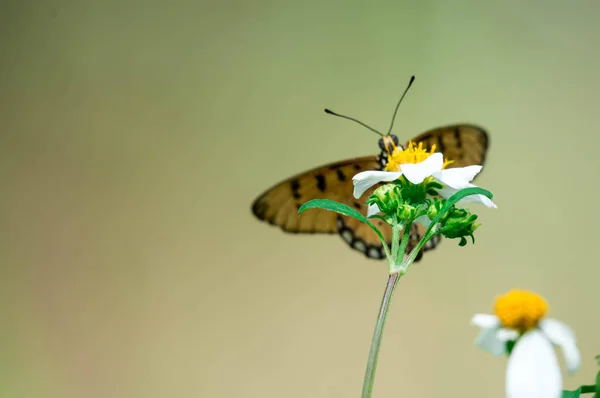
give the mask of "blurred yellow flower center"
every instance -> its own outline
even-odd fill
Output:
[[[532,292],[521,290],[512,290],[507,293],[497,298],[495,303],[494,310],[495,313],[504,327],[521,331],[525,331],[536,327],[540,319],[544,317],[548,309],[546,301],[540,296]]]
[[[410,141],[407,148],[403,150],[398,147],[394,147],[392,152],[388,156],[388,160],[385,169],[387,171],[399,171],[401,164],[411,163],[414,164],[422,162],[428,158],[431,154],[435,153],[436,145],[433,144],[430,151],[428,151],[423,147],[423,143],[419,142],[418,147],[414,142]],[[452,161],[445,160],[442,168],[445,169],[450,164],[454,162]]]

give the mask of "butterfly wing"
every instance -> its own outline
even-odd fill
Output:
[[[489,138],[487,132],[480,127],[469,124],[455,124],[433,129],[425,132],[415,137],[412,141],[416,143],[423,142],[423,145],[429,150],[434,143],[436,146],[436,151],[443,153],[444,158],[455,161],[447,168],[464,167],[471,165],[483,165],[486,159],[486,156],[489,145]]]
[[[318,167],[280,182],[259,196],[252,205],[252,212],[259,219],[280,227],[284,231],[294,233],[338,233],[350,247],[363,253],[370,258],[385,258],[383,247],[377,235],[368,226],[353,218],[330,211],[319,209],[311,209],[298,215],[298,211],[301,205],[312,199],[328,199],[343,203],[359,211],[363,215],[367,215],[367,207],[364,202],[377,187],[373,187],[366,192],[360,200],[354,199],[352,177],[360,171],[379,169],[378,156],[374,155],[347,160]],[[391,227],[379,220],[373,220],[379,227],[387,241],[391,242]]]
[[[298,211],[301,205],[312,199],[328,199],[344,203],[366,214],[366,206],[353,198],[353,189],[352,176],[363,170],[372,170],[378,168],[377,156],[366,156],[325,165],[287,179],[270,188],[257,198],[252,205],[252,212],[259,219],[280,227],[286,232],[299,233],[337,233],[336,213],[319,209],[312,209],[298,215]]]
[[[252,205],[252,212],[259,219],[280,227],[284,231],[294,233],[338,233],[351,248],[361,252],[369,258],[382,259],[386,257],[378,236],[365,224],[353,218],[322,209],[312,209],[299,215],[298,210],[303,203],[313,199],[328,199],[343,203],[356,209],[363,215],[367,215],[367,207],[364,202],[380,184],[366,191],[360,200],[354,200],[352,178],[359,171],[380,169],[377,155],[372,155],[343,161],[322,166],[292,177],[277,184],[258,197]],[[481,127],[465,124],[456,124],[430,130],[416,137],[411,141],[422,142],[429,150],[434,143],[439,151],[443,153],[445,158],[454,161],[449,167],[462,167],[475,164],[483,165],[489,143],[488,135]],[[419,224],[413,224],[407,247],[407,253],[413,249],[423,236],[426,228]],[[419,261],[425,251],[434,249],[441,242],[441,236],[436,236],[428,242],[417,256],[415,261]],[[380,220],[373,220],[383,234],[389,246],[391,240],[391,227]]]
[[[353,249],[363,253],[366,257],[374,259],[385,259],[385,251],[378,236],[369,226],[353,218],[330,211],[319,209],[311,209],[298,215],[298,210],[303,203],[313,199],[327,199],[340,202],[356,209],[363,215],[367,215],[367,206],[364,202],[381,183],[366,191],[360,200],[354,199],[352,177],[360,171],[379,169],[378,156],[367,156],[325,165],[287,179],[270,188],[257,198],[252,205],[252,212],[259,219],[280,227],[284,231],[291,233],[317,233],[338,234]],[[381,231],[388,245],[391,245],[392,232],[391,227],[379,219],[371,220]],[[418,225],[413,225],[412,232],[406,251],[411,250],[421,238],[424,231],[420,230]],[[418,256],[416,261],[421,259],[423,251],[432,248],[430,242]]]

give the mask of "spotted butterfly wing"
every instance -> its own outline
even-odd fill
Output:
[[[367,215],[367,207],[364,202],[380,184],[371,188],[358,200],[354,199],[352,177],[360,171],[369,170],[382,170],[387,160],[387,152],[383,149],[381,154],[351,159],[318,167],[280,182],[259,196],[252,204],[252,212],[259,219],[280,227],[284,231],[292,233],[338,233],[351,248],[361,252],[369,258],[378,259],[386,258],[379,238],[368,226],[353,218],[322,209],[312,209],[298,215],[298,210],[303,203],[313,199],[327,199],[337,201],[357,209],[362,215]],[[445,158],[455,161],[449,167],[462,167],[475,164],[483,165],[489,142],[487,133],[478,126],[461,124],[442,127],[428,131],[414,138],[413,142],[421,142],[429,150],[434,143],[438,151],[443,153]],[[407,253],[414,248],[425,232],[425,228],[419,224],[413,224],[407,248]],[[391,243],[391,227],[380,220],[373,220],[386,238],[387,244]],[[434,249],[440,243],[441,237],[437,236],[426,244],[418,255],[415,261],[419,261],[425,251]]]
[[[484,165],[489,145],[489,138],[487,132],[482,128],[478,126],[467,124],[458,124],[438,128],[430,130],[414,138],[412,141],[416,143],[422,142],[424,146],[430,149],[432,145],[436,144],[436,152],[442,152],[445,158],[454,161],[448,168],[463,167],[471,165]]]
[[[253,214],[259,219],[278,226],[284,231],[294,233],[338,233],[351,247],[364,253],[371,258],[384,258],[385,256],[380,240],[370,228],[357,220],[337,213],[321,209],[312,209],[298,215],[298,211],[301,205],[309,200],[318,198],[338,201],[356,209],[366,216],[367,207],[363,202],[367,199],[355,200],[353,196],[353,188],[352,177],[360,171],[379,169],[380,165],[377,154],[325,165],[287,179],[268,190],[257,198],[252,205]],[[379,220],[375,220],[387,240],[391,241],[391,228]],[[368,197],[377,187],[373,187],[365,193],[364,198]]]

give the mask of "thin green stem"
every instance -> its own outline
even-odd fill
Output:
[[[404,275],[422,248],[438,231],[434,229],[441,218],[454,204],[464,197],[473,194],[482,194],[490,198],[493,196],[490,192],[475,187],[463,189],[449,198],[444,206],[432,220],[423,237],[417,245],[409,254],[399,267],[396,265],[399,253],[404,255],[408,241],[412,222],[407,223],[400,245],[399,244],[399,236],[401,224],[395,219],[392,226],[392,242],[391,253],[385,251],[390,261],[390,272],[378,316],[371,344],[363,385],[361,397],[366,398],[371,397],[383,333],[389,309],[394,292],[398,282],[402,275]]]
[[[392,237],[391,252],[390,265],[389,263],[390,269],[390,274],[394,268],[396,264],[396,259],[399,248],[400,239],[399,238],[399,234],[401,229],[401,225],[399,224],[397,218],[396,220],[395,216],[392,225]]]
[[[402,239],[399,250],[396,254],[396,256],[394,259],[395,265],[397,265],[402,264],[402,260],[405,254],[406,249],[410,235],[413,220],[409,220],[406,224],[402,238]]]
[[[406,273],[414,261],[417,255],[424,245],[432,238],[438,233],[434,232],[428,231],[425,235],[419,242],[415,248],[411,251],[401,267],[401,273],[406,275]]]
[[[399,273],[389,274],[389,276],[386,287],[378,315],[373,337],[372,340],[366,369],[361,397],[364,398],[370,398],[372,392],[382,337],[384,328],[386,321],[389,308],[397,283],[399,280],[401,275]]]

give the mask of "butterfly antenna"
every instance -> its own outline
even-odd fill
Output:
[[[390,134],[392,130],[397,113],[400,105],[408,90],[411,86],[415,79],[415,76],[413,75],[410,80],[404,92],[396,106],[391,122],[391,124],[388,132],[387,135],[391,135]]]
[[[332,115],[336,116],[353,121],[363,126],[381,136],[383,136],[383,134],[373,128],[358,120],[347,116],[336,113],[328,109],[325,109],[325,112]]]

